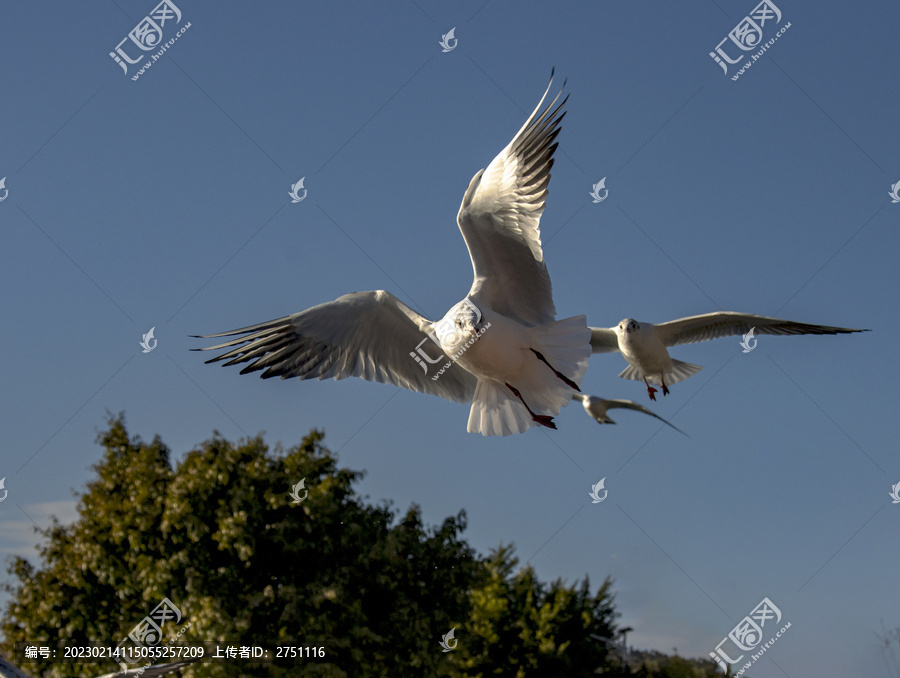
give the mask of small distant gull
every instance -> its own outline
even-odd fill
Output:
[[[600,424],[617,424],[607,414],[607,410],[619,408],[637,411],[654,417],[684,435],[686,434],[667,420],[661,417],[645,407],[631,400],[619,399],[606,399],[591,395],[578,393],[573,395],[573,399],[581,401],[584,408],[588,415]]]
[[[450,309],[440,322],[432,322],[384,290],[351,293],[286,317],[202,338],[239,337],[201,350],[228,350],[207,362],[226,361],[225,365],[247,364],[241,374],[262,370],[261,378],[340,379],[353,376],[471,404],[467,430],[488,436],[520,433],[535,425],[556,428],[553,417],[570,402],[587,368],[591,351],[589,330],[584,315],[557,321],[550,280],[541,247],[539,220],[544,209],[565,99],[557,105],[561,92],[545,106],[553,81],[552,72],[549,86],[530,117],[505,149],[471,179],[456,219],[474,267],[474,281],[466,297]]]
[[[667,348],[676,345],[701,342],[717,338],[746,334],[754,327],[757,334],[777,335],[828,334],[844,334],[869,331],[804,323],[750,314],[731,312],[716,312],[679,319],[656,325],[626,318],[613,328],[591,328],[591,344],[593,353],[620,351],[629,364],[618,376],[627,379],[644,380],[651,400],[655,400],[656,389],[649,384],[661,385],[665,396],[670,392],[667,386],[683,380],[697,373],[703,367],[670,358]]]

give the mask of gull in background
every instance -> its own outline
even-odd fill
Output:
[[[572,392],[577,392],[591,355],[590,334],[584,315],[556,321],[551,283],[541,248],[539,220],[544,209],[565,99],[557,105],[561,92],[545,106],[553,81],[552,72],[549,86],[532,114],[505,149],[471,179],[456,219],[468,249],[475,279],[466,297],[451,308],[440,322],[432,322],[384,290],[352,293],[289,316],[202,338],[238,337],[200,350],[228,350],[207,362],[226,361],[225,365],[247,364],[240,374],[263,370],[261,378],[339,379],[354,376],[471,404],[467,430],[488,436],[520,433],[535,425],[556,428],[553,417],[571,401]],[[445,368],[437,374],[428,374],[427,367],[415,354],[427,336],[429,363]]]
[[[656,389],[650,384],[661,385],[664,396],[669,393],[668,386],[696,374],[703,367],[671,358],[666,348],[677,345],[701,342],[723,337],[746,334],[753,327],[757,334],[777,335],[826,334],[842,334],[869,331],[804,323],[750,314],[731,312],[715,312],[680,319],[656,325],[626,318],[613,328],[591,328],[591,344],[593,353],[620,351],[629,364],[618,376],[625,379],[644,380],[651,400],[655,400]]]
[[[645,407],[631,400],[619,399],[605,399],[595,396],[577,393],[572,398],[580,401],[588,415],[600,424],[617,424],[607,414],[608,409],[622,408],[641,412],[656,418],[680,433],[687,436],[684,432],[666,420]]]

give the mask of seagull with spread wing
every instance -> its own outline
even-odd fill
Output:
[[[657,419],[684,435],[688,435],[668,421],[645,407],[631,400],[619,399],[606,399],[596,396],[579,393],[575,393],[572,398],[580,401],[588,415],[600,424],[617,424],[607,414],[608,409],[628,409],[644,413]]]
[[[384,290],[352,293],[286,317],[203,338],[238,337],[200,350],[227,350],[207,363],[225,360],[225,365],[246,364],[240,374],[263,370],[261,378],[339,379],[354,376],[471,404],[467,430],[488,436],[520,433],[535,425],[556,428],[553,418],[578,390],[591,353],[590,334],[584,315],[556,321],[551,283],[541,248],[539,220],[544,209],[565,99],[557,105],[561,92],[545,106],[554,78],[550,82],[537,107],[505,149],[471,179],[456,219],[470,254],[475,279],[466,297],[450,309],[440,322],[432,322]]]
[[[680,319],[656,325],[626,318],[613,328],[591,328],[591,344],[593,353],[620,351],[629,364],[618,376],[625,379],[644,380],[651,400],[655,400],[656,389],[650,384],[661,385],[664,396],[669,393],[668,386],[683,380],[697,373],[703,367],[671,358],[667,349],[672,346],[701,342],[718,338],[746,334],[753,328],[757,334],[777,335],[828,334],[844,334],[867,331],[863,330],[810,324],[750,314],[731,312],[715,312]]]

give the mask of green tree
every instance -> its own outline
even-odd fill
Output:
[[[511,547],[502,546],[487,557],[477,584],[470,593],[471,609],[467,626],[459,641],[459,652],[452,658],[465,677],[542,678],[594,676],[596,668],[610,664],[606,644],[590,636],[611,638],[616,635],[614,620],[618,616],[613,607],[612,583],[608,578],[593,596],[587,578],[578,586],[568,588],[559,579],[548,586],[538,581],[532,568],[526,567],[514,573],[518,560],[513,556]]]
[[[717,663],[710,659],[692,659],[678,656],[677,649],[672,656],[657,652],[644,652],[638,651],[631,654],[629,663],[632,668],[632,675],[641,678],[720,678],[733,675],[729,667],[728,674],[723,674],[718,668]]]
[[[9,565],[11,598],[2,623],[2,651],[12,656],[15,641],[76,645],[92,641],[117,643],[165,597],[185,614],[181,622],[164,625],[167,642],[180,630],[182,642],[216,641],[244,645],[295,644],[326,649],[324,658],[269,664],[243,662],[195,664],[184,672],[190,678],[229,678],[233,676],[415,677],[420,676],[588,676],[609,663],[604,645],[589,636],[613,637],[615,614],[609,580],[593,595],[587,580],[573,587],[539,582],[529,567],[514,573],[516,563],[511,547],[502,547],[482,560],[460,536],[467,524],[463,511],[436,527],[425,527],[415,504],[399,518],[388,503],[373,506],[355,494],[353,487],[363,474],[338,467],[336,458],[321,443],[323,434],[313,431],[296,447],[270,450],[260,436],[233,443],[216,434],[189,452],[173,469],[168,448],[157,438],[149,443],[129,437],[121,414],[97,438],[105,451],[78,505],[78,519],[66,527],[55,521],[43,534],[40,568],[17,556]],[[115,669],[114,664],[41,662],[24,667],[47,678],[89,678]],[[441,652],[440,637],[455,626],[458,646],[454,652]],[[288,490],[303,478],[308,495],[297,505]]]
[[[477,565],[470,548],[458,538],[465,526],[465,514],[446,519],[439,528],[426,530],[415,505],[396,523],[389,505],[369,506],[355,497],[352,486],[363,474],[338,468],[334,457],[320,443],[323,435],[313,431],[297,447],[271,454],[260,436],[233,445],[217,434],[186,455],[174,472],[169,463],[169,452],[157,438],[149,444],[129,438],[121,415],[98,440],[106,450],[95,469],[97,474],[78,504],[79,517],[71,526],[51,525],[40,552],[44,565],[39,571],[24,559],[15,558],[9,569],[19,584],[7,586],[12,595],[3,624],[3,650],[11,656],[15,641],[79,644],[90,641],[118,642],[165,596],[174,602],[192,622],[182,640],[217,640],[249,645],[285,642],[325,648],[325,659],[304,662],[303,676],[396,676],[400,666],[407,676],[438,676],[447,671],[437,643],[442,631],[464,620],[468,607],[466,592]],[[290,665],[204,663],[190,669],[193,676],[298,675],[296,661]],[[114,665],[42,663],[35,667],[42,675],[88,677],[114,669]],[[303,477],[309,494],[301,504],[293,504],[287,490]]]
[[[70,526],[61,526],[54,517],[51,527],[41,532],[45,540],[38,550],[46,567],[37,570],[23,558],[15,557],[8,570],[21,584],[5,588],[16,597],[8,604],[3,627],[5,653],[12,656],[12,642],[33,641],[79,643],[100,639],[121,640],[133,624],[147,614],[149,598],[141,599],[153,579],[166,543],[159,530],[167,487],[172,478],[168,451],[158,439],[147,445],[130,443],[121,421],[117,421],[99,438],[106,450],[104,461],[96,466],[97,475],[79,504],[80,519]],[[96,675],[98,667],[72,663],[63,672],[60,666],[47,675]]]

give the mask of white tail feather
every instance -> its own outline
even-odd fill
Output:
[[[620,378],[641,381],[644,379],[644,374],[639,370],[629,363],[628,366],[618,375]]]
[[[520,391],[533,411],[543,410],[552,415],[559,415],[560,409],[571,402],[573,390],[552,371],[557,371],[580,387],[591,355],[590,331],[586,324],[586,317],[581,315],[530,328],[529,339],[531,347],[542,354],[549,366],[537,359],[532,363],[520,383],[514,384]]]
[[[528,346],[542,355],[548,364],[531,354],[522,371],[509,384],[518,390],[527,407],[504,384],[479,378],[473,398],[467,430],[485,435],[505,435],[523,432],[535,424],[528,412],[529,407],[535,414],[554,416],[559,414],[560,409],[571,402],[573,389],[554,373],[554,369],[579,386],[586,371],[591,353],[590,335],[585,316],[578,316],[528,328]]]
[[[480,433],[485,436],[496,435],[504,436],[515,433],[521,433],[527,430],[533,423],[525,407],[513,395],[505,385],[500,385],[495,382],[479,379],[475,391],[468,421],[467,431],[471,433]]]
[[[673,359],[673,369],[666,373],[665,377],[667,386],[684,380],[692,376],[704,368],[701,366]]]
[[[680,382],[692,376],[704,368],[704,367],[673,359],[672,360],[673,366],[671,370],[667,371],[664,376],[665,380],[667,386]],[[659,374],[645,375],[642,371],[630,364],[617,376],[625,379],[629,379],[638,381],[642,381],[646,378],[647,382],[656,386],[660,386],[662,382]]]

